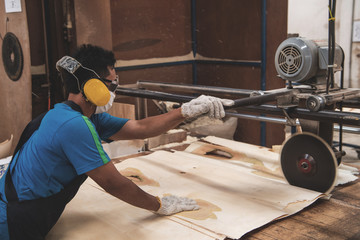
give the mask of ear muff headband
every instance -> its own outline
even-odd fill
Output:
[[[105,83],[101,81],[99,76],[94,70],[87,68],[83,66],[75,59],[69,56],[63,56],[56,64],[56,68],[60,73],[62,69],[65,70],[74,76],[77,81],[78,87],[80,92],[82,92],[86,99],[97,106],[104,106],[109,102],[110,98],[110,93]],[[80,83],[79,78],[86,79],[80,88]]]
[[[101,80],[94,78],[93,78],[86,81],[83,86],[83,92],[86,97],[89,101],[97,106],[103,106],[107,104],[109,102],[110,98],[110,93],[107,87]]]

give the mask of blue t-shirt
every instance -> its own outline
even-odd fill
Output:
[[[117,118],[105,113],[93,115],[90,119],[65,104],[61,103],[55,105],[55,108],[49,111],[44,117],[38,130],[36,130],[20,151],[15,156],[13,162],[7,170],[11,169],[13,182],[20,201],[47,197],[57,193],[61,190],[77,176],[92,170],[111,161],[101,145],[101,140],[108,141],[109,138],[122,128],[128,119]],[[7,239],[3,233],[6,230],[7,235],[6,210],[6,203],[0,200],[0,239]],[[0,198],[7,202],[4,192],[4,187],[5,177],[0,178]]]

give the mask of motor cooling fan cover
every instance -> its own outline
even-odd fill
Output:
[[[297,82],[305,81],[316,75],[318,63],[318,47],[313,41],[302,38],[297,37],[295,38],[289,38],[282,42],[279,46],[276,52],[275,57],[275,66],[276,70],[280,77],[286,80]]]

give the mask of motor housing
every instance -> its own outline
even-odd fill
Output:
[[[298,83],[314,85],[326,83],[326,74],[328,66],[328,47],[326,41],[315,41],[300,37],[293,37],[287,39],[281,43],[277,49],[275,56],[275,67],[277,72],[282,79],[293,82],[298,82]],[[344,58],[343,52],[340,46],[336,44],[335,48],[334,67],[334,72],[342,70],[342,65]]]

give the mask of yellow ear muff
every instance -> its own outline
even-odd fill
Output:
[[[107,104],[109,102],[110,98],[110,93],[107,87],[103,82],[98,79],[93,78],[87,81],[84,86],[83,89],[85,95],[88,100],[97,106],[103,106]]]

